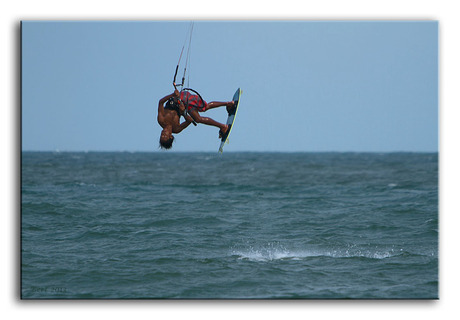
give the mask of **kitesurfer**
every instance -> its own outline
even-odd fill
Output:
[[[234,109],[235,105],[234,101],[224,102],[218,102],[214,101],[208,103],[202,99],[199,95],[194,95],[187,91],[179,92],[176,88],[174,93],[166,96],[159,100],[157,121],[163,129],[160,136],[160,147],[164,149],[170,149],[174,140],[173,132],[175,134],[179,133],[190,125],[193,121],[220,128],[219,135],[220,138],[224,137],[228,133],[229,127],[225,124],[220,123],[208,117],[202,117],[200,113],[217,107],[226,106],[228,114]],[[184,122],[180,123],[180,118],[181,114],[185,118]]]

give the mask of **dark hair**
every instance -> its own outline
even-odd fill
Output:
[[[172,144],[174,140],[174,136],[171,136],[171,138],[163,142],[162,142],[160,138],[160,148],[165,149],[170,149],[172,148]]]

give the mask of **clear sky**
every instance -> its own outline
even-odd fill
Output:
[[[206,101],[228,101],[239,86],[243,94],[234,129],[224,151],[413,151],[438,152],[438,23],[434,21],[195,21],[191,50],[191,62],[189,68],[190,86],[200,92]],[[22,150],[97,151],[159,151],[158,142],[161,129],[156,120],[158,100],[173,91],[172,80],[190,21],[23,21],[22,26]],[[172,151],[218,151],[218,128],[203,125],[191,126],[177,136]],[[226,112],[220,107],[204,114],[221,122],[226,121]]]

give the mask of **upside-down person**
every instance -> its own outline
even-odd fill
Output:
[[[226,102],[217,102],[215,101],[208,103],[202,99],[199,95],[194,95],[187,91],[179,92],[176,88],[174,93],[166,96],[159,100],[157,121],[163,129],[160,136],[160,147],[164,149],[170,149],[174,140],[173,132],[176,135],[189,126],[193,121],[204,124],[220,128],[219,134],[219,138],[225,138],[228,133],[229,129],[228,125],[220,123],[208,117],[202,117],[200,113],[217,107],[226,106],[229,114],[235,106],[234,101]],[[180,124],[180,115],[186,119]]]

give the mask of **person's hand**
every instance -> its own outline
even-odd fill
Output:
[[[185,106],[180,99],[179,101],[178,99],[179,109],[181,114],[184,114],[185,110]]]

